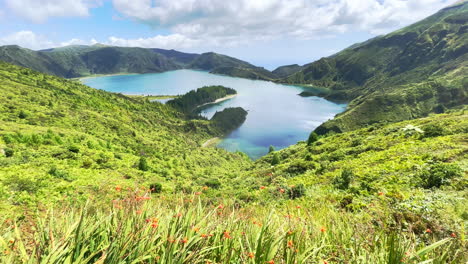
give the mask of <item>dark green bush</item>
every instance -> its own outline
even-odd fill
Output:
[[[299,184],[292,187],[288,190],[288,194],[290,199],[294,199],[299,198],[305,195],[306,191],[305,187],[303,184]]]
[[[422,127],[422,129],[424,132],[424,137],[426,138],[431,137],[435,137],[442,136],[446,134],[444,127],[439,124],[430,124]]]
[[[14,154],[14,150],[10,148],[5,148],[4,151],[6,157],[12,157]]]
[[[269,150],[268,154],[269,153],[276,151],[275,150],[274,146],[270,145]]]
[[[149,188],[150,188],[151,193],[161,193],[162,191],[162,185],[159,183],[152,183],[154,184],[150,184]]]
[[[28,114],[24,111],[20,111],[20,114],[19,112],[18,116],[20,119],[24,119],[28,117]]]
[[[48,171],[48,174],[56,178],[61,179],[67,181],[71,181],[74,179],[72,179],[67,171],[61,170],[54,166]]]
[[[206,181],[205,180],[205,185],[211,188],[215,189],[219,189],[221,186],[221,184],[219,180],[217,179],[210,179]]]
[[[309,145],[309,146],[314,143],[318,140],[318,134],[315,132],[311,132],[308,138],[307,145]]]
[[[80,150],[78,146],[74,145],[70,145],[68,148],[69,151],[75,153],[79,153]]]
[[[278,153],[274,153],[271,161],[271,165],[276,165],[280,163],[280,158]]]
[[[345,168],[341,173],[341,174],[334,179],[333,184],[336,188],[343,190],[344,190],[348,189],[354,177],[354,174],[351,169],[347,168]]]
[[[149,170],[149,166],[145,157],[141,157],[138,164],[138,169],[142,171],[147,171]]]
[[[418,174],[419,179],[420,178],[421,182],[420,186],[424,188],[429,189],[434,187],[438,188],[444,185],[449,184],[451,179],[462,176],[462,171],[460,167],[455,164],[439,163],[433,163],[435,164],[426,165]]]

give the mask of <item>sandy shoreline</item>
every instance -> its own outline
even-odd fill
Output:
[[[103,74],[93,75],[81,77],[75,78],[70,78],[73,80],[83,81],[83,80],[95,78],[102,77],[118,76],[123,75],[139,75],[139,73],[117,73],[115,74]]]
[[[197,106],[197,108],[207,105],[214,104],[224,101],[231,99],[237,96],[237,94],[232,94],[234,95],[229,95],[222,98],[220,98],[212,102],[207,103]]]

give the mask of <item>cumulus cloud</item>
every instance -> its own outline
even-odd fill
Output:
[[[234,44],[245,41],[266,40],[282,36],[305,39],[314,38],[358,30],[379,34],[385,33],[421,19],[448,5],[449,0],[291,0],[232,0],[228,1],[210,0],[160,0],[156,1],[146,0],[113,0],[114,8],[124,16],[137,21],[148,24],[156,28],[168,28],[175,34],[194,41],[193,43],[208,41],[225,45],[229,43]]]
[[[174,34],[170,35],[158,35],[153,37],[147,38],[130,39],[126,39],[115,37],[111,37],[104,43],[108,45],[119,46],[124,46],[139,47],[152,48],[156,47],[160,48],[173,49],[189,48],[200,44],[198,40],[191,39],[185,36],[178,34]]]
[[[33,49],[40,49],[52,47],[55,44],[49,40],[44,36],[38,35],[30,31],[21,31],[14,33],[0,38],[0,45],[17,45],[28,48]]]
[[[51,17],[79,17],[88,16],[90,8],[98,6],[101,2],[101,0],[4,0],[6,7],[18,16],[36,23],[44,22]]]

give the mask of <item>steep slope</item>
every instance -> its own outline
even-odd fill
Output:
[[[321,134],[331,130],[339,132],[351,130],[372,123],[382,121],[396,121],[423,116],[435,110],[458,105],[466,103],[466,78],[468,55],[468,3],[465,2],[449,7],[419,22],[385,36],[378,37],[351,47],[335,55],[304,66],[302,70],[284,79],[285,83],[306,84],[330,88],[330,93],[327,98],[342,100],[353,100],[348,110],[333,121],[321,126],[317,131]],[[427,93],[423,95],[417,91],[423,86]],[[398,97],[403,100],[394,100]],[[368,115],[362,115],[365,111]]]
[[[221,185],[251,162],[244,155],[234,154],[212,148],[200,148],[201,143],[215,136],[220,136],[217,124],[202,120],[186,120],[183,114],[171,107],[160,103],[152,103],[142,98],[131,98],[90,88],[77,82],[43,74],[24,68],[0,62],[0,172],[0,207],[3,212],[14,209],[13,205],[36,205],[43,202],[62,201],[65,194],[76,199],[84,199],[96,192],[102,195],[111,190],[101,189],[101,185],[107,182],[132,185],[139,184],[147,185],[155,183],[160,184],[164,190],[178,190],[196,185],[200,188],[213,178]]]
[[[303,67],[297,64],[295,64],[291,65],[281,66],[272,71],[272,73],[276,75],[279,78],[285,78],[291,75],[300,71]]]
[[[174,50],[106,46],[97,44],[92,46],[76,45],[39,51],[35,51],[15,46],[0,46],[0,60],[39,71],[44,73],[51,74],[61,77],[70,78],[102,74],[131,73],[150,73],[174,70],[184,68],[211,71],[219,74],[256,79],[275,79],[275,75],[266,70],[229,56],[213,53],[196,54],[179,52]]]

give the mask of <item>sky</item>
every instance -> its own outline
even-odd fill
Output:
[[[355,43],[364,41],[375,36],[388,33],[422,19],[457,1],[455,0],[0,0],[0,45],[14,44],[36,50],[76,44],[91,45],[98,43],[109,45],[170,49],[199,53],[212,51],[232,56],[271,70],[281,65],[296,64],[302,65],[333,54]]]

